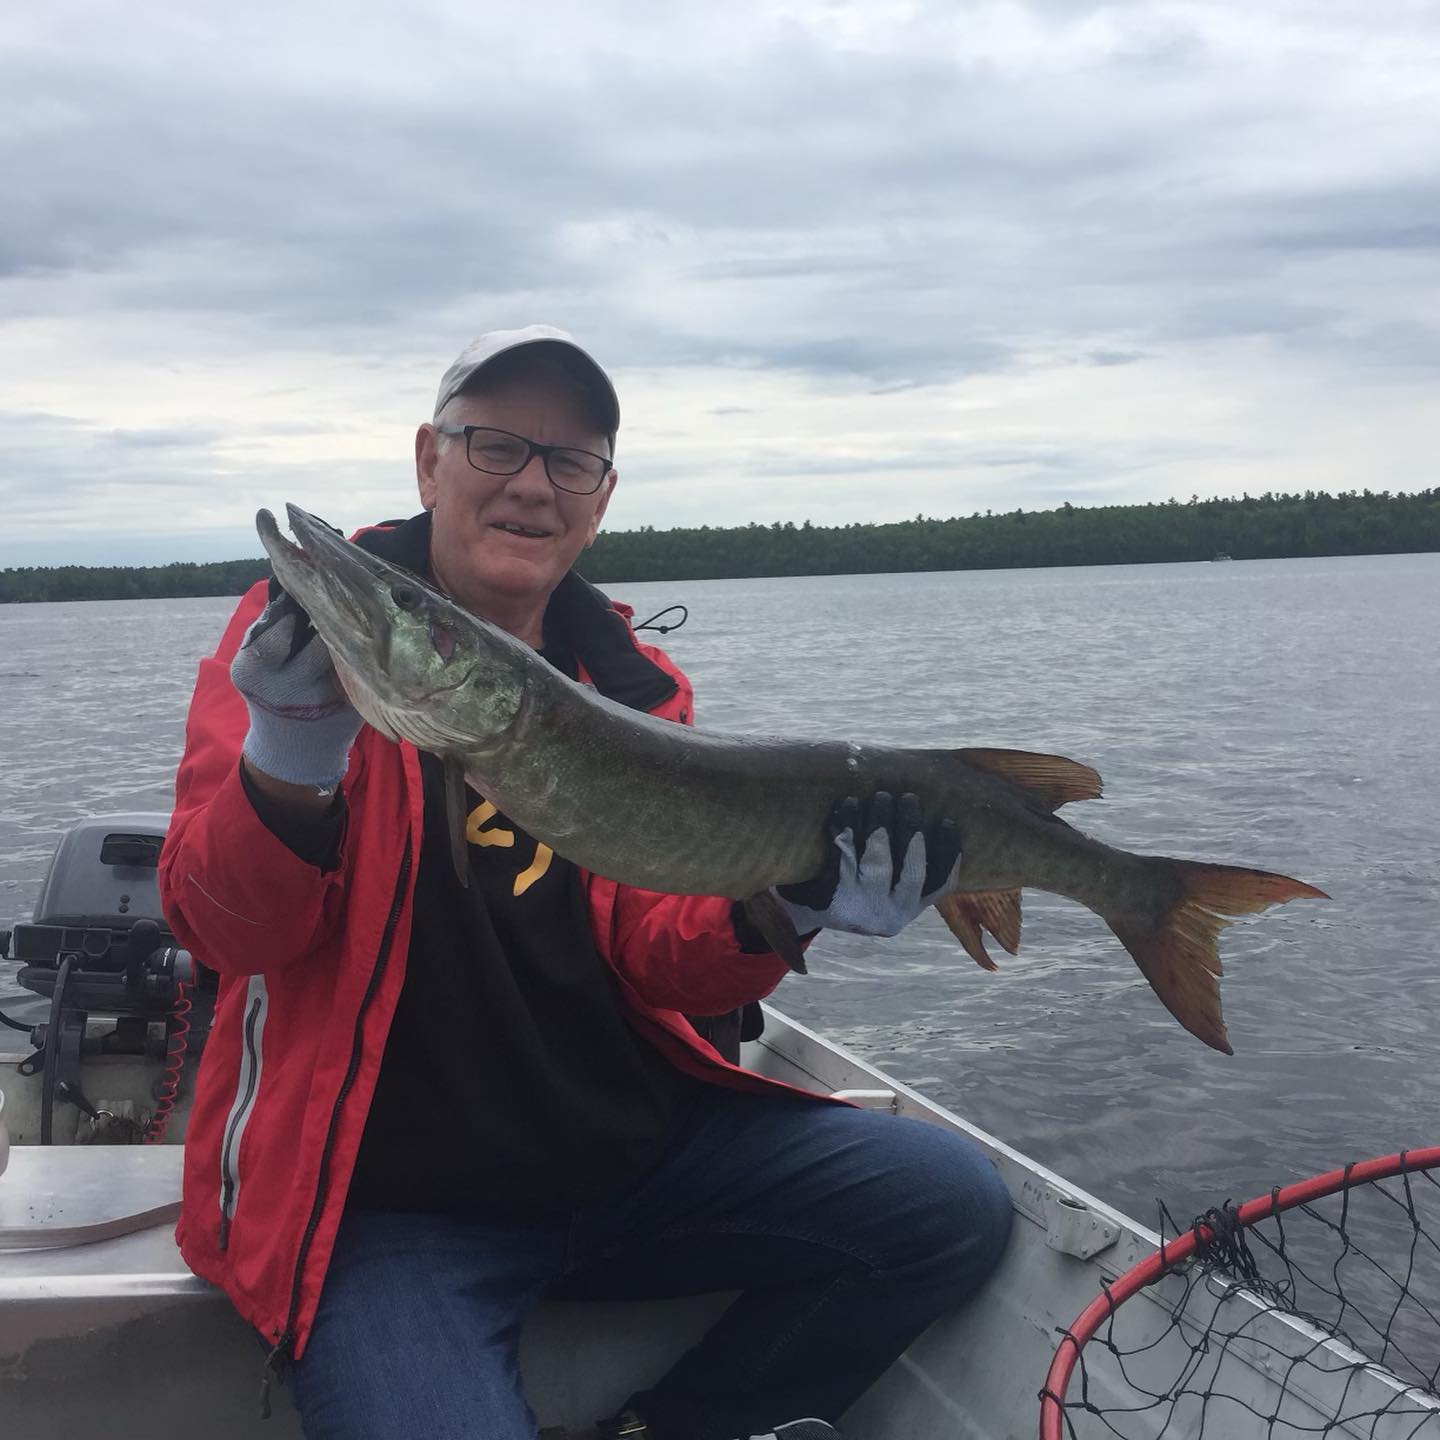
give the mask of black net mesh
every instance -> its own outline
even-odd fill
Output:
[[[1119,1436],[1131,1440],[1246,1440],[1250,1437],[1363,1436],[1376,1440],[1440,1439],[1440,1182],[1426,1169],[1385,1179],[1347,1185],[1338,1193],[1242,1227],[1231,1204],[1198,1218],[1211,1237],[1197,1247],[1195,1258],[1111,1310],[1089,1343],[1081,1345],[1063,1398],[1062,1434],[1075,1437]],[[1179,1231],[1162,1205],[1162,1234],[1172,1241]]]

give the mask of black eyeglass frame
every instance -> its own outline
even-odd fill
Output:
[[[436,425],[436,433],[452,437],[464,436],[467,462],[480,473],[507,477],[521,473],[536,454],[541,457],[548,481],[556,488],[566,493],[588,496],[597,492],[613,468],[613,458],[570,445],[548,445],[535,442],[527,437],[492,426],[474,425]],[[476,463],[471,455],[470,444],[473,434],[480,431],[501,435],[519,441],[528,448],[520,464],[510,471],[489,469]],[[604,468],[594,484],[583,491],[557,481],[550,468],[551,454],[566,452],[585,456],[603,463]]]

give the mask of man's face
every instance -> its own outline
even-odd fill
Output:
[[[617,477],[612,469],[594,494],[578,495],[557,489],[548,479],[541,457],[533,456],[519,474],[497,477],[470,466],[463,437],[455,437],[441,452],[433,425],[424,424],[417,433],[417,477],[421,503],[434,514],[431,557],[436,579],[446,592],[470,609],[538,645],[538,623],[549,595],[596,534]],[[601,455],[609,454],[609,438],[596,430],[581,396],[563,384],[519,378],[503,387],[466,397],[446,410],[445,424],[489,426],[544,444],[571,446]]]

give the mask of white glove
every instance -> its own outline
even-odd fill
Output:
[[[844,797],[833,809],[828,826],[832,841],[822,872],[811,881],[774,887],[774,893],[802,935],[823,927],[876,936],[894,936],[947,890],[960,864],[961,842],[956,822],[945,817],[924,833],[920,803],[914,794],[891,795],[882,791],[872,794],[863,812],[858,797]]]
[[[249,628],[231,665],[231,679],[249,708],[250,724],[242,752],[255,768],[279,780],[322,790],[337,786],[348,768],[348,754],[364,721],[342,692],[328,651],[311,626],[303,609],[282,591]]]

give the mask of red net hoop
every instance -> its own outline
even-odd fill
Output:
[[[1211,1210],[1155,1253],[1108,1285],[1064,1331],[1041,1393],[1040,1440],[1086,1440],[1093,1435],[1172,1440],[1363,1436],[1371,1440],[1440,1440],[1440,1178],[1439,1145],[1349,1165],[1233,1206]]]

